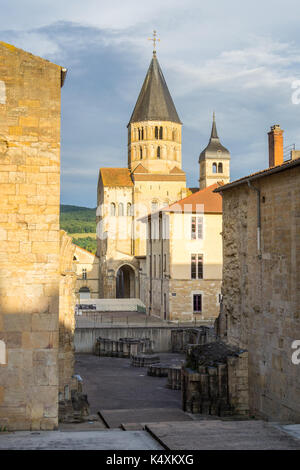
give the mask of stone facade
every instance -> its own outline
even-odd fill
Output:
[[[59,391],[59,397],[69,397],[71,389],[77,389],[77,381],[72,377],[74,374],[74,342],[75,320],[75,310],[76,298],[75,294],[77,278],[74,267],[74,256],[76,247],[72,243],[72,238],[61,230],[60,233],[60,271],[59,302]]]
[[[128,125],[128,168],[101,168],[98,183],[97,223],[98,247],[97,254],[100,259],[99,292],[100,297],[108,298],[123,297],[145,297],[144,286],[141,276],[144,271],[146,252],[146,233],[145,226],[139,218],[164,206],[183,198],[188,192],[185,173],[181,168],[181,131],[182,127],[172,102],[172,109],[167,113],[170,118],[159,119],[151,118],[131,119]],[[148,112],[164,114],[164,110],[158,109],[161,105],[169,106],[171,98],[164,82],[161,78],[161,71],[153,74],[148,71],[146,83],[152,83],[150,94],[156,95],[154,109],[151,105],[143,107],[138,100],[135,110],[139,109],[139,115],[147,116]],[[153,58],[150,68],[153,64],[156,71],[160,70],[157,60]],[[125,291],[120,292],[117,286],[122,282],[125,286]],[[155,80],[159,76],[158,84]],[[174,113],[174,120],[170,119]]]
[[[140,298],[146,305],[148,313],[158,316],[166,320],[191,321],[196,318],[205,321],[213,321],[219,313],[220,287],[222,275],[222,240],[221,236],[222,206],[217,210],[213,207],[206,211],[204,224],[206,232],[205,240],[191,240],[190,228],[191,218],[197,211],[188,209],[181,214],[169,214],[169,236],[155,240],[150,237],[145,220],[150,213],[154,214],[175,203],[180,202],[198,190],[186,188],[186,176],[182,168],[182,125],[164,79],[155,53],[128,125],[128,168],[100,168],[98,184],[97,227],[99,266],[99,294],[101,298],[130,297]],[[230,153],[221,144],[218,136],[214,119],[209,144],[200,156],[200,187],[206,189],[211,183],[228,182],[230,174]],[[204,256],[204,276],[191,277],[191,256],[194,253]],[[202,308],[196,312],[194,308],[194,295],[202,296]],[[189,234],[183,233],[178,237],[178,229],[184,231],[185,226],[189,229]],[[214,194],[209,194],[209,206],[213,206]],[[214,165],[218,166],[214,174]]]
[[[148,226],[146,266],[141,275],[143,282],[143,288],[146,293],[144,301],[149,312],[166,320],[178,321],[182,322],[198,320],[207,321],[214,321],[219,314],[222,274],[222,206],[220,197],[216,198],[213,189],[219,185],[215,185],[203,191],[199,191],[179,201],[144,219]],[[196,305],[196,295],[199,300]],[[192,259],[196,260],[194,265]]]
[[[95,255],[80,247],[74,244],[74,249],[73,262],[77,277],[76,286],[76,298],[79,302],[80,297],[85,298],[99,298],[99,258]]]
[[[58,403],[59,381],[62,387],[68,380],[68,375],[72,374],[72,352],[64,364],[64,356],[68,347],[72,350],[71,339],[66,347],[66,336],[73,328],[70,316],[73,303],[72,296],[73,277],[61,263],[61,249],[59,225],[60,185],[60,122],[61,90],[65,72],[61,67],[0,41],[0,194],[0,339],[5,352],[0,361],[0,425],[10,430],[35,429],[55,429],[58,423]],[[59,301],[62,308],[59,315]]]
[[[300,280],[300,161],[295,160],[253,176],[246,177],[238,183],[222,187],[223,203],[223,240],[224,254],[223,277],[223,304],[218,326],[222,339],[249,350],[249,388],[250,412],[256,416],[274,420],[300,422],[300,366],[292,363],[292,342],[300,339],[300,316],[299,312],[300,296],[299,284]],[[260,223],[259,225],[258,206],[260,207]],[[261,192],[254,191],[253,186]],[[250,179],[250,186],[246,183]]]

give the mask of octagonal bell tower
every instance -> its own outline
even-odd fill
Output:
[[[200,171],[199,186],[201,190],[219,181],[223,181],[224,185],[230,182],[230,152],[222,145],[218,136],[215,117],[215,113],[213,113],[213,119],[211,135],[208,145],[201,153],[199,157]]]
[[[137,101],[128,125],[128,167],[132,172],[140,163],[149,173],[168,174],[175,167],[181,169],[181,134],[182,124],[180,120],[165,80],[154,50],[152,59]]]

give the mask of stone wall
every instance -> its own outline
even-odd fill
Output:
[[[171,279],[169,282],[169,300],[170,320],[188,321],[199,320],[214,321],[219,313],[219,295],[221,291],[221,280],[215,279],[217,280],[187,280]],[[193,313],[193,294],[202,294],[202,313]]]
[[[73,388],[77,389],[77,383],[72,377],[74,374],[74,342],[75,320],[75,310],[76,298],[75,291],[77,278],[73,262],[73,258],[76,246],[72,244],[72,238],[61,230],[60,233],[60,271],[59,302],[59,395],[66,397]]]
[[[178,352],[182,353],[186,352],[188,346],[193,344],[198,345],[203,345],[212,342],[216,340],[216,336],[215,331],[213,327],[201,326],[197,328],[181,328],[173,329],[171,332],[172,352]]]
[[[0,425],[12,429],[54,429],[58,422],[58,352],[59,332],[58,315],[59,293],[59,264],[60,248],[59,244],[60,114],[60,95],[62,71],[61,67],[9,45],[0,42],[0,81],[1,85],[0,110],[0,292],[0,338],[6,345],[6,363],[0,365]]]
[[[300,366],[292,363],[292,342],[300,339],[300,286],[300,167],[291,169],[255,180],[251,183],[260,190],[261,218],[261,254],[257,250],[257,194],[245,184],[223,191],[223,238],[224,254],[223,277],[223,301],[222,310],[218,323],[218,328],[222,338],[249,351],[249,396],[251,413],[267,419],[296,422],[300,422]]]
[[[183,410],[191,413],[200,413],[206,415],[228,416],[232,415],[243,416],[247,416],[249,411],[248,386],[248,353],[218,341],[201,346],[190,345],[187,352],[187,358],[186,365],[182,367],[181,377],[182,381],[182,406]]]

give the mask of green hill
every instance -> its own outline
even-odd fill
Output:
[[[79,206],[67,205],[60,205],[60,227],[68,233],[73,238],[73,242],[79,246],[93,253],[96,253],[96,208],[88,208]]]

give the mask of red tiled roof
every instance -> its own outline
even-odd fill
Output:
[[[216,183],[194,193],[178,201],[163,209],[163,211],[172,212],[179,212],[183,211],[187,212],[195,212],[199,211],[199,205],[203,205],[204,213],[222,213],[222,198],[219,194],[214,192],[215,189],[220,187],[223,184],[221,183]]]
[[[133,186],[133,182],[131,178],[129,169],[127,168],[101,168],[100,173],[102,180],[104,186],[119,187],[131,187]]]

